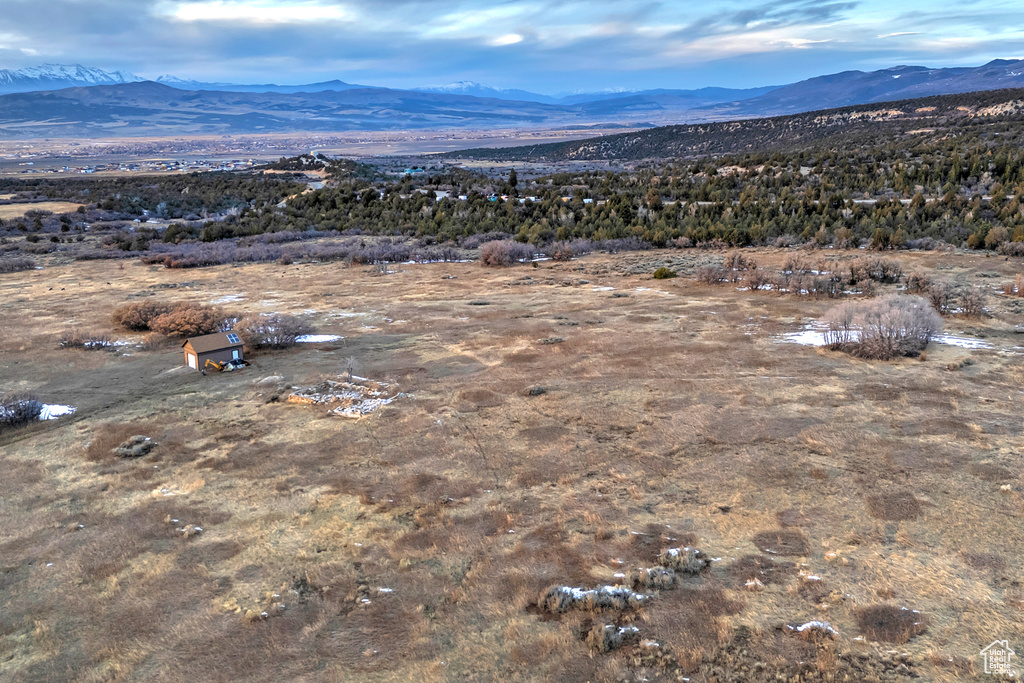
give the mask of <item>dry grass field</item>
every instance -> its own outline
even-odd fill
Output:
[[[968,349],[932,343],[923,358],[879,363],[779,340],[822,315],[834,302],[699,284],[690,276],[653,281],[647,273],[683,252],[588,256],[571,262],[488,270],[477,263],[408,265],[389,275],[339,264],[253,265],[189,270],[89,261],[0,276],[0,373],[5,391],[29,391],[45,402],[77,406],[76,414],[0,434],[0,677],[7,681],[704,681],[957,681],[982,679],[980,649],[1000,638],[1020,648],[1024,610],[1021,452],[1024,300],[994,294],[1021,269],[1020,263],[955,253],[901,253],[904,270],[990,287],[989,316],[977,322],[947,318],[947,331],[984,339],[992,348]],[[242,313],[292,313],[342,340],[256,354],[244,372],[205,376],[182,368],[178,347],[140,348],[141,336],[110,329],[110,311],[119,304],[146,299],[211,303]],[[550,585],[592,589],[622,582],[635,569],[657,567],[662,550],[689,545],[704,551],[709,567],[657,588],[636,588],[651,597],[632,605],[551,612],[540,599]],[[285,403],[288,389],[336,377],[351,367],[354,375],[396,383],[405,396],[358,421],[329,415],[326,408]],[[106,351],[58,349],[56,339],[68,328],[101,331],[132,344]],[[158,443],[144,458],[121,459],[110,451],[136,433]],[[763,264],[781,264],[787,253],[770,250],[753,253]],[[797,626],[828,621],[836,635]],[[601,639],[607,624],[626,641]]]
[[[57,201],[45,201],[47,202],[25,203],[16,203],[0,205],[0,218],[5,220],[21,218],[29,211],[48,211],[59,214],[62,213],[68,213],[76,211],[81,205],[76,203]],[[9,198],[0,196],[0,199]]]

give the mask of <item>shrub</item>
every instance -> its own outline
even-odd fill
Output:
[[[27,394],[13,393],[0,398],[0,430],[24,425],[38,420],[42,412],[43,404],[33,396]]]
[[[757,263],[751,259],[746,258],[741,254],[737,252],[733,252],[724,260],[723,267],[728,270],[741,271],[753,270],[757,268]]]
[[[932,285],[932,280],[927,276],[918,272],[913,272],[908,275],[906,279],[907,288],[907,292],[911,294],[924,294],[929,290]]]
[[[707,284],[718,284],[727,280],[727,274],[725,270],[718,266],[707,265],[701,267],[697,270],[696,277],[698,281]]]
[[[930,251],[935,250],[944,250],[951,246],[942,241],[929,237],[923,237],[921,238],[912,239],[907,241],[906,245],[909,249]]]
[[[118,307],[112,314],[112,325],[131,331],[149,331],[152,320],[169,312],[173,306],[165,302],[146,301],[128,304]]]
[[[984,245],[986,248],[994,250],[1000,247],[1000,245],[1008,241],[1010,237],[1009,231],[1003,226],[996,226],[989,231],[985,237],[984,241]]]
[[[270,348],[285,348],[295,344],[297,337],[307,334],[311,331],[308,325],[301,319],[293,316],[280,314],[254,315],[244,317],[235,325],[234,329],[248,347],[253,349]]]
[[[975,287],[962,292],[959,298],[959,311],[962,316],[968,318],[978,318],[983,316],[985,312],[985,306],[987,302],[987,297],[985,293],[982,289]]]
[[[763,270],[755,267],[747,272],[745,279],[745,284],[751,291],[755,291],[768,288],[772,283],[772,278]]]
[[[485,243],[480,249],[480,260],[484,265],[497,267],[510,266],[517,262],[533,260],[536,255],[536,251],[533,246],[509,240],[500,240]]]
[[[947,285],[940,283],[933,283],[927,288],[926,295],[935,311],[942,315],[947,315],[950,311],[951,293]]]
[[[489,242],[496,241],[506,241],[511,239],[512,235],[504,232],[490,232],[488,233],[482,233],[468,236],[462,242],[462,247],[466,249],[476,249]]]
[[[554,242],[548,246],[547,251],[553,260],[558,261],[567,261],[574,257],[592,252],[595,247],[594,243],[589,240],[583,239],[575,239],[571,241],[562,241]]]
[[[1014,257],[1024,257],[1024,242],[1004,242],[999,245],[999,252],[1003,255]]]
[[[182,304],[150,321],[149,328],[155,332],[173,337],[191,337],[209,334],[224,330],[227,317],[221,309],[211,306],[188,304]]]
[[[605,240],[598,243],[600,249],[609,253],[613,254],[625,251],[641,251],[650,250],[653,246],[649,243],[635,236],[630,237]]]
[[[78,348],[90,350],[102,349],[111,346],[111,342],[109,336],[105,334],[96,332],[88,333],[84,333],[78,330],[67,330],[61,334],[58,340],[58,345],[63,348]]]
[[[926,347],[932,336],[942,328],[942,321],[938,314],[923,297],[902,295],[888,295],[875,300],[844,303],[830,310],[825,316],[828,328],[825,334],[826,344],[829,348],[846,351],[859,357],[881,360],[888,360],[903,356],[916,356]]]
[[[34,269],[35,266],[34,261],[28,258],[2,258],[0,261],[0,273],[10,273]]]
[[[865,279],[857,283],[857,287],[863,296],[870,298],[875,296],[877,292],[877,288],[875,282],[869,279]]]
[[[149,332],[144,338],[142,345],[143,350],[151,351],[165,348],[176,342],[166,335],[155,332]]]
[[[677,277],[677,273],[669,268],[665,267],[661,267],[654,271],[653,276],[654,279],[669,279]]]
[[[853,284],[865,279],[869,279],[883,283],[896,283],[902,278],[902,268],[897,260],[874,257],[860,257],[850,261],[846,266],[847,282]]]

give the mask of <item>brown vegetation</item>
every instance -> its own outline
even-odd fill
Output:
[[[530,280],[476,263],[417,264],[380,279],[361,266],[255,264],[190,273],[186,297],[198,306],[243,291],[249,312],[298,311],[316,329],[345,336],[345,344],[314,344],[254,356],[244,372],[203,375],[182,368],[181,350],[160,340],[114,353],[69,352],[53,343],[65,329],[104,330],[115,306],[181,283],[181,273],[134,264],[44,262],[47,270],[7,276],[19,293],[0,302],[5,387],[78,408],[76,415],[0,432],[0,507],[6,529],[0,543],[0,670],[11,680],[172,680],[505,680],[628,681],[914,680],[950,683],[974,676],[967,664],[996,633],[1014,633],[1023,603],[1013,559],[1022,556],[1019,368],[1016,298],[992,296],[986,314],[955,332],[984,338],[990,349],[930,343],[927,361],[875,363],[782,341],[785,334],[821,318],[835,301],[695,283],[693,275],[728,254],[677,250],[539,262]],[[359,374],[407,395],[358,421],[328,415],[331,405],[286,403],[291,392],[341,375],[356,363]],[[964,288],[1012,280],[1019,264],[959,253],[897,252],[900,268]],[[863,252],[768,250],[742,252],[764,271],[825,280]],[[73,303],[48,291],[53,279],[76,291]],[[649,274],[665,265],[681,276],[655,285]],[[881,301],[901,285],[872,279]],[[838,282],[839,296],[869,301]]]

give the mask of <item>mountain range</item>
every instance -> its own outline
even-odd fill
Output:
[[[94,137],[195,134],[239,134],[318,131],[581,126],[616,124],[640,128],[663,124],[754,118],[934,95],[1024,87],[1024,60],[996,60],[980,67],[932,68],[905,65],[871,72],[847,71],[785,85],[750,89],[706,88],[694,90],[663,89],[575,94],[553,97],[521,90],[501,90],[470,82],[406,90],[351,84],[339,80],[301,85],[245,85],[191,81],[166,75],[152,82],[126,72],[109,72],[82,66],[47,65],[18,71],[0,70],[0,108],[0,135],[7,137]]]

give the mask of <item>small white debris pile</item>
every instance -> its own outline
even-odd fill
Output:
[[[798,626],[786,626],[789,631],[802,636],[807,639],[811,640],[834,639],[839,635],[829,622],[813,620]]]
[[[703,552],[696,548],[685,547],[681,548],[670,548],[663,551],[659,557],[659,561],[663,567],[671,568],[681,573],[695,575],[699,573],[708,566],[708,560]]]
[[[639,629],[634,626],[619,627],[614,624],[602,624],[598,623],[587,633],[586,641],[595,651],[605,653],[617,649],[627,643],[639,640]]]
[[[629,608],[636,609],[649,600],[651,596],[635,592],[623,586],[613,586],[607,585],[600,588],[591,590],[566,586],[551,586],[541,594],[537,606],[550,613],[563,613],[573,609],[596,611],[604,610],[619,611]]]
[[[407,394],[395,392],[393,383],[380,382],[354,376],[346,376],[339,381],[325,380],[313,386],[297,389],[287,397],[287,402],[310,405],[331,405],[331,413],[342,417],[358,418],[371,414],[382,406],[387,405]]]

